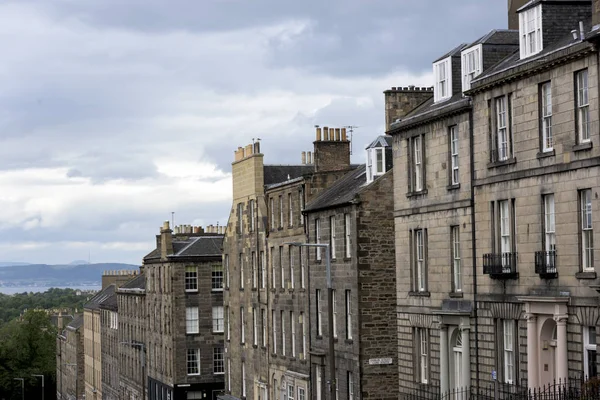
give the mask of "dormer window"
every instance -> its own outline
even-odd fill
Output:
[[[366,168],[367,178],[367,183],[371,183],[373,180],[382,175],[391,167],[391,150],[386,155],[386,149],[390,149],[391,142],[388,143],[389,137],[385,136],[381,136],[376,139],[366,148],[367,156],[367,164]]]
[[[519,13],[519,25],[520,47],[520,58],[523,59],[536,54],[542,50],[543,41],[542,34],[542,5],[540,4],[535,7],[530,8]]]
[[[462,86],[463,92],[471,88],[471,81],[482,72],[482,48],[481,44],[470,48],[461,52]]]
[[[434,96],[434,102],[442,101],[448,99],[452,96],[452,89],[451,58],[449,57],[433,64],[433,71],[435,79]]]

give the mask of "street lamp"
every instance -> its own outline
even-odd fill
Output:
[[[14,378],[14,380],[18,380],[21,381],[22,396],[22,400],[24,400],[24,378]]]
[[[146,392],[145,387],[146,387],[145,364],[145,358],[146,346],[144,343],[135,341],[123,341],[119,344],[128,345],[132,347],[139,347],[141,352],[141,359],[142,389],[141,387],[142,393],[142,399],[145,400],[146,398]]]
[[[44,400],[44,375],[42,374],[32,374],[33,377],[41,377],[42,393],[42,395],[41,400]]]
[[[331,383],[330,387],[332,400],[336,400],[337,389],[335,359],[333,328],[333,292],[331,270],[330,245],[326,243],[312,243],[290,242],[285,243],[290,246],[305,247],[313,247],[325,249],[326,275],[327,279],[328,305],[328,319],[329,341],[329,347],[328,351],[330,360],[330,375]]]

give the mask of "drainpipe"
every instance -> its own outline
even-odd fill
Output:
[[[474,315],[475,323],[475,352],[476,386],[477,394],[479,391],[479,356],[478,333],[478,317],[477,286],[477,268],[476,237],[475,204],[475,190],[474,185],[475,181],[474,152],[474,139],[473,116],[473,106],[472,99],[470,99],[471,107],[469,111],[469,132],[470,164],[471,208],[471,230],[472,252],[472,264],[473,286]]]

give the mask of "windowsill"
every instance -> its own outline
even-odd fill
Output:
[[[414,292],[416,291],[411,291],[410,293],[409,291],[409,296],[420,297],[430,297],[430,292],[428,291],[422,291]]]
[[[220,335],[224,334],[224,331],[213,331],[212,333],[216,335]]]
[[[580,143],[575,145],[572,147],[572,151],[575,152],[589,150],[593,148],[593,145],[591,141],[587,141],[587,142]]]
[[[321,264],[322,263],[322,259],[316,259],[314,262],[318,264]]]
[[[321,335],[317,335],[316,338],[318,340],[322,340],[323,338],[323,336]]]
[[[292,229],[294,226],[292,225],[288,225],[288,229]]]
[[[296,357],[293,356],[288,359],[291,361],[296,361]]]
[[[212,374],[217,375],[224,375],[224,372],[215,372]]]
[[[259,348],[258,347],[255,343],[252,347],[255,349]]]
[[[353,339],[345,339],[345,343],[350,345],[353,344]]]
[[[455,183],[457,184],[452,184],[447,186],[447,190],[455,190],[460,189],[460,183]]]
[[[277,231],[282,231],[283,229],[283,227],[281,226],[277,228]]]
[[[333,341],[334,339],[334,343],[337,343],[338,341],[338,337],[336,336],[335,335]]]
[[[537,153],[536,156],[539,159],[555,156],[555,151],[553,148],[552,150],[546,151],[542,151]]]
[[[280,288],[279,291],[280,293],[284,293],[286,289],[284,288]]]
[[[510,165],[515,164],[516,164],[517,161],[515,157],[513,157],[506,160],[500,161],[494,161],[487,164],[487,167],[488,169],[493,168]]]
[[[252,292],[256,292],[257,290],[256,286],[255,288],[254,286],[251,290]]]
[[[223,291],[222,287],[221,289],[212,289],[211,292],[216,293],[222,293]]]
[[[239,288],[240,291],[244,291],[244,288],[242,287]]]
[[[307,362],[307,360],[306,359],[302,359],[298,361],[302,364],[306,364]]]
[[[193,290],[191,289],[186,289],[185,292],[188,293],[198,293],[198,289]]]
[[[269,290],[273,293],[277,292],[276,291],[276,288],[272,288]]]
[[[344,262],[348,262],[352,260],[352,258],[350,257],[344,257],[343,260]]]
[[[450,298],[462,298],[464,297],[463,292],[450,292],[449,295]]]
[[[187,337],[188,336],[197,335],[200,333],[198,332],[186,332]]]
[[[407,198],[420,196],[425,195],[428,193],[427,189],[423,189],[423,190],[412,192],[408,192],[406,195]]]
[[[595,271],[583,271],[581,272],[577,272],[574,276],[578,279],[596,279],[597,277],[597,275]]]
[[[306,290],[305,288],[301,288],[299,289],[298,290],[298,291],[303,293],[307,291]]]
[[[294,293],[295,289],[293,288],[289,288],[288,291],[288,293]]]
[[[187,376],[200,376],[200,373],[189,374],[188,372]]]
[[[263,350],[266,350],[266,346],[261,346],[262,351]]]

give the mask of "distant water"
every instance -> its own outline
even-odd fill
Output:
[[[85,286],[0,286],[0,293],[7,294],[11,295],[16,293],[31,292],[44,292],[52,288],[59,288],[63,289],[67,288],[83,290],[91,290],[98,291],[101,289],[101,285],[87,285]]]

